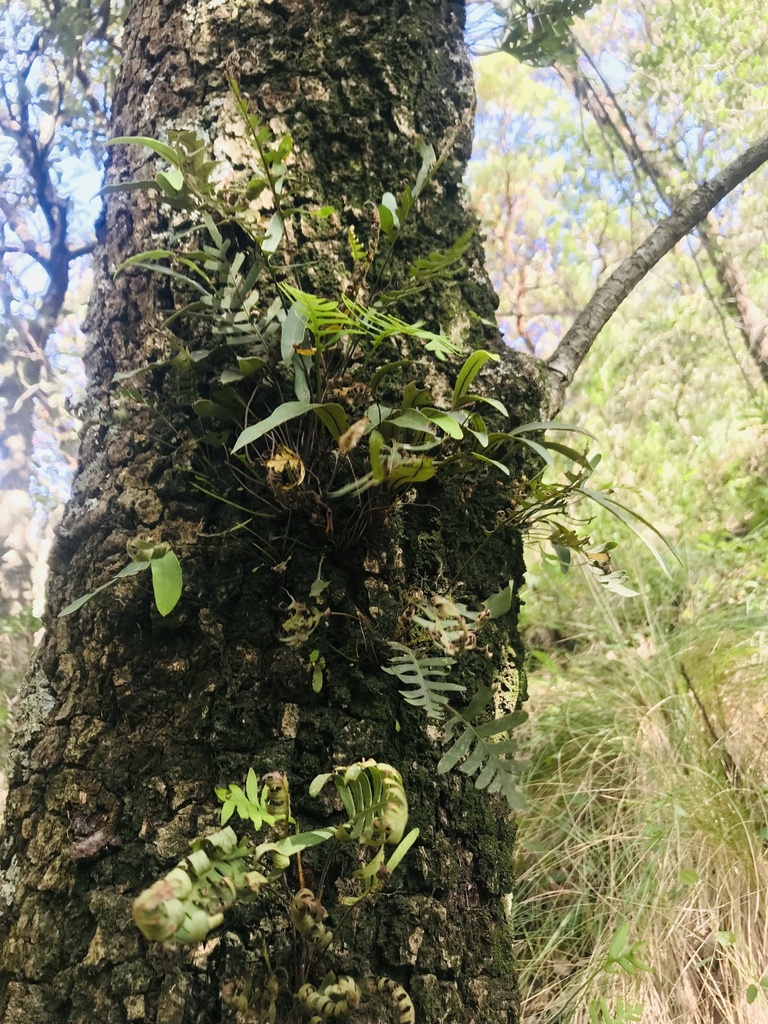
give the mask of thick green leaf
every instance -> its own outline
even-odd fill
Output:
[[[302,416],[313,410],[336,440],[348,429],[350,425],[342,407],[334,403],[313,403],[302,401],[282,403],[269,417],[245,429],[239,436],[232,450],[234,453],[285,423]]]
[[[422,432],[431,432],[429,419],[415,408],[411,408],[399,413],[384,422],[400,428]]]
[[[160,558],[152,559],[150,563],[155,601],[159,614],[166,617],[177,604],[182,592],[182,571],[177,555],[170,549]]]
[[[281,333],[281,357],[287,366],[291,365],[297,347],[302,347],[308,323],[306,314],[298,302],[293,302],[282,324]]]
[[[484,608],[489,612],[492,619],[500,617],[508,613],[511,608],[514,591],[514,581],[510,580],[506,586],[500,591],[492,595],[482,603]]]
[[[311,847],[318,845],[336,836],[336,829],[328,828],[298,833],[280,840],[273,845],[279,852],[287,856],[293,855]]]
[[[343,408],[339,405],[335,403],[325,403],[323,404],[315,404],[313,407],[314,412],[331,434],[334,439],[338,441],[341,436],[349,430],[351,425]]]
[[[436,470],[433,460],[427,457],[405,460],[389,472],[386,476],[386,484],[390,489],[399,490],[417,483],[423,482],[435,476]]]
[[[156,174],[156,180],[164,192],[172,197],[175,197],[181,194],[184,186],[184,174],[179,168],[175,167],[166,172],[160,171]]]
[[[391,239],[393,235],[400,227],[400,221],[398,217],[398,205],[395,196],[390,192],[385,192],[380,203],[378,209],[382,231],[387,239]]]
[[[403,858],[419,836],[420,832],[419,828],[414,828],[408,833],[398,845],[390,857],[386,864],[389,871],[394,871],[401,862]]]
[[[178,152],[166,144],[152,138],[140,136],[134,136],[124,137],[120,136],[107,140],[106,145],[112,145],[123,144],[128,145],[132,144],[147,147],[166,160],[177,168],[181,166],[181,160]]]
[[[238,368],[243,377],[247,377],[256,373],[265,366],[264,360],[258,357],[246,357],[244,358],[238,358]]]
[[[333,772],[317,775],[311,782],[309,789],[309,795],[313,797],[317,797],[325,785],[333,776]]]
[[[489,361],[498,362],[500,357],[485,350],[479,349],[471,353],[464,363],[459,372],[453,392],[451,409],[455,410],[460,407],[462,401],[467,394],[472,382],[485,363]]]
[[[275,212],[272,217],[269,224],[266,235],[261,240],[260,245],[262,252],[268,255],[274,254],[279,246],[284,234],[284,224],[283,219],[279,212]]]
[[[430,407],[422,407],[421,411],[425,417],[441,429],[452,438],[459,440],[463,437],[463,431],[457,414],[448,412]]]

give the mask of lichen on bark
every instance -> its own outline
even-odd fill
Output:
[[[195,490],[179,467],[179,431],[152,410],[168,400],[161,373],[146,382],[152,402],[122,405],[112,386],[113,375],[165,356],[161,324],[169,290],[146,274],[111,275],[123,259],[162,240],[167,223],[146,193],[110,197],[89,320],[89,421],[83,437],[81,468],[53,553],[46,634],[34,669],[51,689],[43,727],[23,737],[12,781],[3,853],[8,897],[0,956],[0,1020],[5,1024],[124,1024],[209,1024],[228,1019],[220,990],[258,966],[262,939],[268,939],[275,969],[292,970],[294,938],[263,906],[236,908],[223,931],[201,949],[170,952],[145,944],[130,921],[129,901],[182,855],[191,839],[218,826],[212,787],[243,779],[249,767],[288,772],[297,815],[305,827],[326,823],[323,811],[305,795],[313,775],[369,755],[401,770],[421,841],[400,869],[397,890],[351,916],[335,952],[337,968],[361,976],[391,975],[411,992],[421,1024],[516,1022],[516,990],[502,897],[512,886],[513,828],[505,810],[459,775],[437,775],[441,745],[415,709],[404,708],[392,679],[381,672],[382,642],[393,635],[406,591],[415,586],[431,594],[460,578],[462,599],[473,608],[512,579],[516,594],[524,579],[520,537],[500,531],[471,559],[504,494],[490,477],[463,489],[450,480],[432,481],[344,547],[329,546],[324,532],[299,519],[257,526],[285,539],[286,565],[267,564],[224,506]],[[114,103],[114,134],[164,138],[170,128],[202,131],[238,174],[243,153],[224,68],[236,61],[242,90],[265,120],[290,127],[298,154],[296,169],[307,198],[334,205],[351,222],[366,223],[366,204],[412,180],[418,168],[415,134],[449,150],[434,186],[419,204],[419,230],[404,234],[397,261],[447,247],[473,222],[461,202],[461,177],[471,142],[472,85],[462,39],[463,6],[435,0],[402,0],[382,6],[362,0],[270,0],[211,4],[182,0],[133,0],[126,29],[124,64]],[[124,565],[126,541],[138,533],[171,542],[183,561],[185,581],[183,600],[167,619],[155,613],[144,576],[122,582],[66,620],[51,615]],[[313,635],[326,660],[324,687],[313,693],[305,653],[281,642],[286,602],[307,595],[322,562],[331,614]],[[464,344],[502,347],[490,327],[495,302],[475,239],[466,272],[451,286],[451,313],[467,324]],[[511,614],[489,627],[483,655],[462,670],[472,686],[521,671],[516,599]],[[538,418],[540,383],[525,363],[509,355],[487,378],[518,422]],[[321,257],[313,286],[339,286],[333,239],[319,234],[304,241]],[[113,152],[110,180],[147,177],[147,156],[128,147]],[[413,316],[440,324],[446,296],[434,290],[422,294]],[[287,992],[278,1004],[283,1022],[302,1018]],[[358,1022],[381,1020],[386,1003],[357,1011]]]

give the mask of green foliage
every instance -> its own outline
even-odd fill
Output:
[[[201,941],[209,931],[223,923],[225,910],[234,904],[238,887],[247,885],[247,851],[245,843],[239,840],[231,828],[227,827],[217,832],[193,842],[191,853],[166,875],[161,882],[144,891],[134,902],[133,910],[134,921],[149,940],[194,943]]]
[[[605,998],[601,995],[590,1001],[588,1009],[590,1024],[626,1024],[626,1022],[635,1022],[642,1020],[643,1010],[642,1005],[634,1005],[626,1003],[620,998],[616,1001],[615,1009],[611,1011]]]
[[[418,828],[406,833],[408,804],[400,773],[390,765],[368,760],[315,777],[309,791],[315,797],[332,780],[347,819],[335,826],[302,832],[290,814],[288,783],[283,773],[270,771],[260,782],[251,768],[243,791],[237,784],[215,790],[222,803],[222,830],[193,842],[191,853],[133,902],[133,919],[148,940],[177,943],[198,943],[224,922],[224,915],[237,901],[270,900],[276,917],[285,913],[281,895],[293,863],[302,880],[301,854],[326,842],[357,843],[364,863],[351,874],[357,893],[340,898],[340,906],[351,907],[380,890],[418,837]],[[324,1016],[346,1016],[363,998],[362,988],[353,978],[338,978],[328,972],[317,987],[304,980],[298,987],[294,978],[276,978],[269,967],[266,989],[253,991],[252,983],[228,1000],[234,1009],[253,1011],[260,1002],[273,1008],[281,990],[286,987],[314,1013]],[[295,932],[299,965],[296,978],[305,979],[315,955],[327,951],[334,941],[334,932],[324,922],[327,912],[316,893],[302,885],[290,898],[288,917]],[[400,1011],[400,1021],[413,1022],[413,1006],[406,992],[391,979],[381,978],[364,982],[367,993],[387,992]],[[274,833],[261,843],[239,838],[226,823],[235,813],[257,831],[266,826]],[[396,847],[387,860],[383,851],[387,845]],[[267,967],[269,959],[265,945],[264,956]],[[295,830],[286,835],[289,824]]]
[[[575,62],[576,54],[570,32],[572,21],[596,5],[596,0],[549,0],[530,2],[526,0],[514,0],[504,12],[506,24],[504,36],[499,48],[522,62],[541,67],[550,67],[557,62]]]
[[[270,791],[266,784],[260,787],[253,768],[250,768],[247,776],[245,792],[235,784],[231,784],[226,788],[216,788],[216,794],[223,803],[221,814],[221,822],[224,826],[235,812],[241,820],[249,820],[257,831],[265,824],[272,827],[277,819],[270,813],[269,806]]]
[[[455,712],[445,725],[446,743],[453,743],[438,763],[438,772],[446,772],[458,765],[460,771],[468,776],[480,771],[474,781],[475,788],[486,789],[489,793],[500,792],[512,809],[523,810],[526,806],[518,787],[519,777],[523,764],[509,758],[518,750],[518,742],[509,735],[515,728],[527,720],[527,712],[516,711],[488,720],[488,707],[491,702],[492,693],[489,687],[479,687],[467,709]]]
[[[455,275],[472,240],[469,231],[448,248],[413,261],[401,286],[386,285],[388,259],[416,202],[442,160],[427,144],[419,143],[422,163],[414,185],[399,196],[387,192],[377,205],[378,223],[366,246],[350,228],[341,238],[354,263],[353,287],[330,297],[308,290],[285,224],[311,217],[330,222],[337,214],[328,208],[309,209],[294,197],[289,165],[291,136],[277,137],[250,112],[235,83],[232,90],[249,136],[259,174],[245,182],[216,186],[215,166],[205,158],[203,141],[189,132],[171,135],[167,143],[135,136],[112,141],[146,146],[171,165],[151,182],[133,183],[158,191],[160,201],[190,218],[169,247],[129,256],[116,273],[148,270],[168,277],[179,299],[162,327],[171,334],[184,321],[196,340],[172,341],[168,358],[153,365],[176,370],[184,380],[182,391],[197,394],[189,379],[199,376],[208,393],[191,402],[195,414],[215,427],[205,434],[206,444],[224,446],[235,469],[277,514],[303,501],[327,503],[326,530],[348,522],[356,538],[385,509],[437,477],[495,475],[511,483],[531,459],[553,470],[556,457],[570,459],[564,483],[543,483],[540,474],[499,492],[515,495],[509,508],[500,507],[491,535],[501,529],[532,530],[546,522],[562,568],[568,568],[572,551],[582,554],[608,588],[626,596],[625,576],[610,565],[606,546],[596,547],[567,526],[574,500],[590,500],[631,525],[631,514],[625,507],[584,485],[599,461],[544,433],[572,431],[567,425],[536,422],[510,426],[508,410],[483,384],[483,378],[500,357],[481,348],[465,353],[459,343],[419,322],[405,321],[396,309],[418,292]],[[513,712],[495,720],[494,693],[481,686],[465,710],[448,703],[466,687],[445,678],[454,661],[475,648],[477,628],[511,608],[510,586],[475,611],[440,594],[409,608],[406,617],[413,644],[392,644],[395,657],[386,671],[398,677],[405,700],[445,724],[447,748],[438,770],[456,767],[475,778],[476,787],[502,793],[513,808],[523,805],[513,782],[519,769],[509,731],[525,717]],[[290,596],[282,641],[301,648],[331,612],[321,592],[308,598]],[[262,816],[254,797],[233,790],[227,798],[228,814]],[[315,693],[324,685],[324,659],[318,648],[307,657]],[[256,213],[251,200],[263,192],[273,213]],[[379,864],[367,866],[366,886],[374,884]],[[438,377],[441,387],[423,387],[422,380]],[[427,651],[425,643],[440,649],[440,656]]]
[[[523,449],[554,467],[554,454],[565,454],[581,467],[565,487],[546,486],[527,505],[528,519],[550,515],[577,495],[604,506],[633,529],[632,513],[618,502],[583,486],[595,463],[566,445],[540,437],[545,429],[572,430],[560,424],[529,423],[503,431],[496,422],[509,416],[501,401],[473,387],[484,367],[500,358],[482,349],[470,352],[456,369],[449,403],[440,401],[417,381],[429,371],[429,358],[450,362],[461,352],[448,337],[397,317],[386,307],[454,272],[472,239],[467,232],[444,252],[435,252],[411,265],[405,290],[376,291],[361,281],[357,294],[325,298],[307,291],[285,278],[300,276],[281,235],[284,251],[278,264],[278,246],[265,246],[248,197],[266,188],[280,217],[317,215],[319,211],[284,208],[292,188],[285,161],[291,150],[290,137],[276,138],[252,115],[234,83],[235,98],[249,131],[263,175],[240,188],[219,189],[212,183],[214,166],[203,158],[203,141],[187,132],[172,136],[168,144],[140,137],[113,140],[146,146],[170,163],[174,174],[160,179],[161,200],[198,213],[198,221],[179,238],[179,246],[131,256],[117,272],[143,267],[169,276],[193,295],[169,315],[166,328],[183,316],[206,328],[201,348],[175,344],[176,352],[166,363],[191,374],[206,360],[225,367],[218,376],[223,388],[192,404],[199,417],[241,427],[230,450],[251,473],[261,465],[273,470],[266,483],[280,504],[288,491],[320,488],[323,499],[343,502],[375,490],[394,503],[406,492],[442,473],[498,472],[508,477],[517,470]],[[421,144],[422,165],[415,184],[397,199],[388,192],[379,205],[379,230],[389,246],[396,244],[403,223],[440,162],[431,147]],[[374,244],[365,250],[353,232],[347,234],[354,262],[364,266],[364,275],[389,255]],[[246,249],[234,249],[227,228],[234,223],[261,248],[262,262]],[[575,536],[553,521],[556,551],[584,550]],[[266,305],[256,286],[265,266],[279,286]],[[601,565],[603,584],[625,595],[624,576]],[[350,416],[342,396],[354,389],[369,399]],[[198,250],[180,243],[201,230],[208,238]],[[248,380],[255,389],[247,400],[231,386]],[[304,425],[310,413],[326,436]],[[249,409],[259,408],[258,421],[248,425]],[[275,401],[288,388],[295,398]],[[525,525],[518,507],[514,525]],[[210,431],[206,438],[227,437]],[[399,359],[391,360],[393,344]]]
[[[98,594],[122,579],[134,576],[150,568],[155,604],[160,615],[167,616],[174,609],[180,598],[182,589],[182,570],[177,556],[168,543],[143,540],[139,538],[132,538],[126,545],[131,561],[112,578],[92,591],[76,599],[59,612],[58,618],[66,617],[78,610]]]
[[[640,960],[638,954],[643,945],[642,941],[629,943],[629,926],[625,921],[617,929],[612,940],[606,956],[605,972],[610,973],[620,969],[631,975],[639,971],[649,972],[653,969]]]
[[[362,893],[341,900],[350,906],[379,889],[419,836],[417,828],[404,835],[409,811],[401,776],[393,767],[370,760],[317,777],[309,789],[315,797],[332,778],[348,818],[337,826],[295,833],[256,845],[239,841],[230,827],[194,843],[192,855],[181,862],[172,872],[138,897],[134,905],[134,917],[140,929],[150,938],[180,942],[198,942],[223,920],[223,911],[233,905],[239,894],[258,893],[262,887],[282,876],[294,858],[303,852],[328,841],[354,841],[374,854],[352,877],[361,881]],[[286,779],[279,773],[269,773],[259,784],[251,768],[244,792],[237,784],[215,790],[222,802],[222,825],[236,812],[240,819],[250,821],[254,828],[273,827],[280,821],[296,826],[288,811]],[[204,889],[212,880],[212,871],[229,880],[215,885],[210,895]],[[385,862],[384,845],[397,847]],[[227,900],[222,904],[221,889],[227,890]],[[205,916],[196,914],[195,908],[206,910]],[[275,792],[283,795],[275,802]]]
[[[420,708],[431,718],[441,720],[450,715],[444,726],[445,743],[451,745],[438,763],[438,773],[445,773],[458,766],[461,772],[471,776],[479,769],[480,773],[475,780],[475,788],[502,793],[512,810],[521,810],[525,805],[516,786],[522,764],[509,757],[516,751],[516,741],[508,734],[527,719],[527,715],[519,710],[496,718],[494,690],[484,686],[478,687],[469,705],[464,709],[458,709],[449,702],[466,692],[466,685],[446,679],[459,657],[477,648],[476,632],[487,621],[507,613],[511,608],[512,584],[487,600],[480,611],[474,611],[437,594],[428,603],[416,594],[402,618],[409,626],[421,648],[414,650],[400,643],[391,641],[389,646],[395,654],[383,671],[396,677],[406,688],[399,691],[406,703]],[[433,656],[423,651],[424,639],[443,650],[443,656]]]
[[[338,768],[332,773],[316,777],[310,787],[310,795],[317,796],[328,781],[332,780],[348,817],[348,836],[376,849],[386,843],[397,844],[402,840],[407,819],[407,803],[400,774],[392,767],[369,760],[358,763],[348,768]]]
[[[424,709],[427,716],[434,718],[442,718],[449,699],[448,693],[463,693],[466,689],[463,685],[447,681],[446,677],[456,660],[451,657],[418,657],[408,647],[396,642],[390,642],[389,647],[398,653],[391,660],[389,666],[384,668],[385,672],[395,676],[407,688],[399,691],[407,703]]]
[[[756,984],[751,984],[747,987],[746,994],[746,1002],[750,1005],[756,1001],[761,992],[768,994],[768,976],[762,976]]]

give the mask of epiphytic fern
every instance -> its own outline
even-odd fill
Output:
[[[340,838],[347,837],[375,848],[388,844],[397,844],[402,840],[408,816],[408,807],[401,775],[391,766],[370,759],[317,776],[310,785],[310,796],[317,796],[328,781],[332,778],[349,820],[338,829]]]
[[[383,668],[385,672],[394,676],[408,688],[399,691],[407,703],[422,708],[429,717],[441,718],[450,698],[446,695],[451,692],[465,692],[465,687],[459,684],[446,681],[446,677],[455,662],[452,657],[418,657],[411,649],[397,642],[390,642],[389,646],[398,653],[392,660],[390,666]]]
[[[415,1024],[416,1019],[413,1003],[407,991],[396,980],[383,976],[377,979],[376,987],[379,992],[388,993],[399,1015],[399,1024]]]
[[[451,746],[438,763],[438,773],[445,773],[458,765],[460,771],[469,776],[480,770],[474,782],[476,788],[501,793],[512,809],[523,809],[525,805],[517,785],[517,781],[522,764],[511,757],[516,751],[517,742],[506,734],[527,719],[527,713],[520,711],[515,711],[496,719],[475,724],[474,720],[489,708],[493,694],[489,687],[480,687],[468,707],[462,711],[453,710],[453,716],[447,723],[445,729],[446,742],[450,742],[457,733]]]
[[[227,827],[209,836],[196,840],[190,853],[160,880],[144,891],[134,902],[133,915],[135,922],[145,936],[156,941],[190,943],[202,941],[209,931],[222,923],[225,911],[234,904],[239,889],[247,887],[248,849],[231,828]]]

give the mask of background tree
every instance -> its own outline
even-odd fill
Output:
[[[664,574],[648,551],[625,541],[600,514],[587,527],[593,536],[620,541],[619,558],[638,597],[617,602],[580,572],[563,575],[557,563],[529,549],[523,629],[530,656],[529,730],[521,748],[532,765],[521,780],[531,812],[520,820],[515,931],[523,1020],[580,1024],[620,1017],[619,1007],[641,1007],[641,1020],[756,1024],[764,1018],[766,933],[760,908],[768,867],[763,849],[765,769],[761,694],[765,675],[764,586],[766,559],[765,420],[760,373],[745,351],[739,325],[720,301],[720,287],[699,240],[679,244],[634,292],[599,337],[576,378],[564,417],[593,431],[603,455],[600,477],[674,539],[683,564],[668,563]],[[661,209],[659,198],[551,72],[492,57],[479,60],[477,147],[482,157],[470,172],[488,235],[489,267],[502,288],[505,335],[525,334],[543,356],[552,350],[592,287],[635,246]],[[604,75],[651,157],[677,152],[692,166],[717,166],[731,146],[763,128],[751,83],[752,41],[762,39],[764,18],[757,6],[688,8],[627,4],[602,5],[575,27],[578,41]],[[763,302],[765,265],[755,227],[764,221],[765,171],[718,208],[730,254],[739,261],[754,301]],[[607,958],[615,940],[643,943],[639,958],[653,969],[630,974]],[[530,253],[522,294],[509,253]],[[656,142],[644,122],[657,114],[665,135]],[[582,53],[577,69],[606,91]]]
[[[74,428],[64,400],[74,393],[65,327],[54,350],[47,348],[48,338],[67,313],[66,302],[77,302],[77,284],[87,272],[86,261],[93,250],[91,197],[84,197],[89,172],[93,191],[97,191],[106,129],[107,99],[114,67],[115,10],[109,5],[11,2],[0,23],[4,44],[0,67],[0,129],[2,133],[3,187],[0,196],[0,431],[0,519],[4,525],[0,554],[0,618],[31,607],[45,516],[35,516],[31,494],[36,490],[39,502],[56,481],[43,481],[33,457],[35,431],[51,433],[59,450],[74,462]]]

